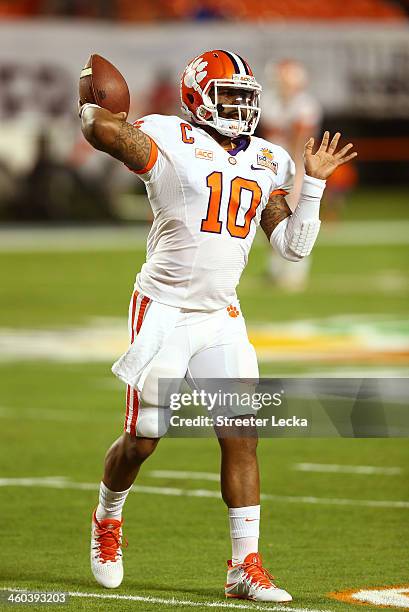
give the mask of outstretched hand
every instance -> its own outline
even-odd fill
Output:
[[[354,145],[350,142],[337,152],[336,149],[341,135],[338,131],[329,143],[330,135],[327,130],[323,136],[322,141],[316,153],[313,153],[314,142],[314,138],[310,138],[307,142],[304,149],[304,155],[305,173],[309,176],[324,180],[328,178],[334,171],[337,167],[351,160],[357,156],[357,152],[348,153]]]

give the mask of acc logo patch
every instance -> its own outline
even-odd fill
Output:
[[[209,160],[213,160],[213,153],[214,152],[197,148],[195,150],[195,155],[197,158]]]
[[[404,610],[409,610],[409,585],[404,586],[383,587],[356,589],[340,592],[328,593],[329,597],[341,601],[345,603],[369,605],[381,608],[389,607],[398,608]]]
[[[274,159],[274,154],[270,149],[266,148],[262,148],[260,153],[258,153],[257,157],[257,161],[258,165],[268,168],[277,174],[278,168],[278,163]]]

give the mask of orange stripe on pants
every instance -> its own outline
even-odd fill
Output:
[[[136,424],[138,415],[139,403],[138,390],[127,385],[126,400],[126,413],[124,426],[124,430],[128,432],[128,422],[130,419],[129,430],[130,435],[135,436],[136,434]],[[139,295],[139,292],[135,290],[133,294],[132,301],[131,330],[131,343],[133,343],[136,336],[140,331],[146,312],[146,310],[151,300],[146,296],[141,299],[137,313],[137,303]]]

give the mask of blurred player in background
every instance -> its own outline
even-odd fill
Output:
[[[91,566],[96,580],[105,587],[114,588],[121,584],[123,577],[122,552],[122,511],[126,498],[144,460],[148,458],[168,430],[170,406],[163,404],[157,388],[160,379],[186,379],[193,389],[200,379],[258,380],[258,367],[255,352],[249,341],[236,291],[258,224],[262,228],[271,244],[281,256],[292,261],[300,261],[310,253],[319,230],[319,207],[326,180],[336,167],[355,157],[350,144],[337,151],[340,133],[331,138],[327,131],[315,154],[313,137],[305,145],[305,169],[297,207],[293,214],[286,201],[294,180],[294,164],[289,154],[281,147],[253,135],[260,116],[260,87],[246,61],[231,51],[214,50],[204,53],[190,62],[183,74],[181,84],[182,109],[189,120],[163,115],[149,115],[131,125],[126,122],[126,113],[114,114],[94,104],[84,104],[80,110],[83,134],[93,146],[120,160],[145,183],[154,218],[148,241],[147,261],[137,276],[129,310],[130,348],[113,366],[114,373],[128,385],[124,431],[107,452],[98,505],[92,519]],[[239,428],[236,436],[218,436],[221,452],[221,494],[228,508],[232,549],[225,588],[226,597],[279,602],[291,601],[291,595],[274,584],[272,576],[263,566],[258,550],[260,511],[260,492],[256,431],[250,435]],[[241,407],[246,415],[249,407]]]
[[[306,69],[300,62],[293,60],[285,60],[275,64],[269,64],[266,69],[267,77],[270,86],[263,95],[262,116],[263,135],[270,141],[280,145],[288,151],[295,163],[296,171],[293,193],[288,196],[287,201],[292,211],[297,206],[304,174],[304,167],[303,156],[305,143],[309,137],[319,134],[322,117],[322,111],[320,103],[308,90],[308,77]],[[279,257],[272,251],[270,258],[270,265],[269,270],[272,278],[277,285],[291,291],[301,291],[306,287],[310,265],[310,258],[304,258],[302,262],[295,263]]]

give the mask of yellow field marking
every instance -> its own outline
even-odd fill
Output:
[[[397,342],[386,337],[380,338],[375,343],[373,333],[357,334],[345,333],[341,334],[323,333],[318,333],[313,330],[296,330],[298,329],[280,331],[270,330],[266,327],[258,329],[250,326],[249,333],[250,340],[254,346],[260,359],[264,361],[301,361],[306,360],[311,361],[324,360],[331,363],[348,361],[363,362],[407,363],[409,359],[409,346],[407,342]]]
[[[286,362],[309,363],[325,361],[329,364],[352,364],[357,363],[378,364],[409,365],[409,338],[405,330],[401,333],[389,332],[374,324],[368,323],[364,325],[351,323],[349,328],[342,332],[338,330],[325,330],[314,322],[302,323],[295,322],[278,325],[248,325],[249,337],[255,348],[260,362]],[[23,359],[27,360],[39,358],[72,361],[107,361],[116,359],[128,347],[127,325],[125,320],[109,319],[102,320],[96,319],[89,326],[79,327],[66,327],[58,330],[8,329],[0,329],[0,349],[1,359]]]

